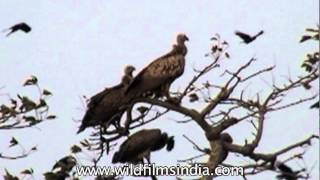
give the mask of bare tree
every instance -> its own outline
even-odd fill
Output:
[[[36,94],[38,94],[38,98],[31,98],[32,96],[18,94],[16,98],[9,95],[11,94],[1,93],[1,95],[5,98],[7,97],[9,102],[0,105],[0,133],[10,133],[10,131],[28,128],[34,128],[40,123],[44,122],[48,120],[52,120],[56,118],[56,116],[52,114],[49,114],[49,107],[47,103],[48,98],[53,94],[48,89],[42,89],[39,84],[36,76],[32,76],[26,80],[23,86],[29,86],[36,90]],[[19,148],[22,153],[13,155],[9,152],[1,152],[4,150],[0,150],[0,159],[13,160],[17,160],[28,156],[37,150],[37,146],[34,146],[27,149],[23,146],[23,144],[14,137],[7,141],[10,141],[8,146],[10,149]],[[33,174],[33,168],[30,169],[26,169],[20,173],[28,176]],[[9,173],[6,169],[6,173],[5,177],[10,180],[17,178]]]
[[[297,106],[309,101],[315,100],[319,94],[314,94],[310,96],[296,97],[296,99],[288,98],[288,94],[296,89],[300,89],[304,90],[307,85],[318,83],[319,71],[318,67],[309,68],[303,76],[295,77],[288,77],[286,83],[282,84],[278,84],[273,81],[270,85],[270,89],[263,93],[257,91],[255,97],[249,97],[243,85],[249,82],[254,82],[265,74],[270,74],[277,66],[272,66],[257,70],[249,74],[246,71],[257,63],[257,58],[254,57],[248,60],[241,66],[233,70],[227,68],[221,76],[215,78],[224,80],[223,84],[215,84],[208,79],[215,70],[222,69],[221,66],[230,56],[228,52],[228,43],[224,41],[218,35],[212,38],[213,43],[210,53],[206,54],[205,57],[210,57],[212,62],[200,69],[194,69],[194,76],[185,87],[182,91],[172,92],[170,93],[178,97],[180,104],[175,104],[159,99],[146,97],[136,99],[127,110],[126,115],[123,119],[123,125],[126,130],[132,130],[147,124],[173,112],[189,117],[189,120],[178,121],[178,123],[188,123],[192,121],[196,123],[203,131],[210,146],[203,148],[196,144],[190,139],[186,137],[201,154],[184,160],[192,165],[196,163],[207,166],[212,170],[219,165],[226,166],[239,166],[239,164],[225,164],[224,161],[229,152],[251,159],[250,163],[241,166],[245,169],[243,178],[266,171],[273,171],[279,174],[278,178],[282,178],[283,172],[276,165],[280,156],[287,155],[291,152],[303,147],[312,145],[312,140],[320,137],[315,134],[311,134],[305,139],[299,140],[295,143],[285,145],[275,152],[259,152],[257,151],[264,133],[265,123],[273,112],[280,112],[293,106]],[[109,153],[110,149],[115,145],[119,138],[126,135],[116,129],[110,129],[103,131],[98,128],[93,133],[91,138],[82,141],[80,145],[90,151],[98,152],[97,157],[93,159],[93,164],[96,165],[105,152]],[[228,133],[224,133],[227,129],[233,126],[239,125],[242,122],[249,122],[252,126],[254,130],[253,134],[255,138],[249,142],[247,140],[242,144],[238,144],[232,143],[232,138]],[[294,178],[310,179],[309,171],[306,167],[294,173]],[[303,152],[292,156],[281,163],[283,164],[294,159],[303,160]],[[208,155],[209,159],[207,162],[197,162],[197,158]],[[191,106],[195,102],[201,103],[202,109],[196,109]],[[319,63],[319,54],[317,51],[312,57]],[[141,115],[133,117],[132,111],[138,111]],[[200,179],[212,179],[212,176],[200,177]],[[308,39],[316,38],[318,40],[320,36],[315,36]]]
[[[319,53],[314,53],[312,57],[316,61],[309,66],[310,58],[304,62],[309,65],[303,65],[306,69],[305,75],[297,77],[288,77],[286,83],[279,85],[274,81],[270,84],[270,88],[263,93],[257,91],[254,97],[248,96],[244,85],[249,82],[256,82],[258,78],[273,71],[276,67],[272,66],[252,71],[247,71],[258,62],[256,57],[248,59],[240,67],[223,69],[223,65],[230,56],[228,52],[228,43],[223,41],[218,35],[212,38],[212,45],[209,53],[204,55],[212,61],[200,69],[194,69],[194,75],[182,90],[170,93],[181,103],[172,103],[159,98],[146,97],[136,98],[126,109],[126,113],[122,119],[122,125],[125,131],[130,131],[144,126],[164,116],[170,116],[172,111],[187,117],[189,119],[177,121],[178,124],[194,122],[201,128],[210,147],[202,147],[186,136],[185,137],[201,155],[191,156],[182,161],[191,165],[200,164],[208,167],[212,170],[220,165],[229,167],[236,166],[242,166],[245,170],[243,178],[261,173],[265,171],[273,171],[278,174],[278,178],[284,179],[289,176],[295,178],[310,179],[309,169],[305,167],[298,170],[292,170],[284,164],[294,159],[303,160],[304,153],[298,153],[279,163],[278,158],[302,147],[311,146],[313,139],[318,139],[319,135],[311,134],[305,139],[299,140],[295,143],[285,145],[275,152],[261,152],[257,151],[265,130],[265,122],[269,119],[273,112],[281,111],[315,99],[319,94],[314,94],[310,96],[296,97],[296,99],[288,98],[288,94],[297,89],[304,90],[318,82],[319,70],[316,65],[319,61]],[[124,131],[110,128],[106,130],[98,126],[92,133],[91,137],[82,141],[77,145],[72,145],[70,149],[71,153],[63,157],[54,164],[52,169],[44,174],[45,178],[49,180],[64,179],[68,177],[72,179],[79,179],[75,173],[74,168],[77,163],[76,154],[81,153],[94,152],[95,156],[92,160],[92,164],[96,167],[101,157],[113,151],[120,138],[127,135]],[[0,131],[32,127],[45,120],[56,118],[48,113],[49,108],[46,102],[47,96],[51,95],[50,91],[39,88],[37,77],[31,77],[24,85],[30,85],[37,88],[40,94],[38,100],[32,100],[26,96],[19,95],[16,99],[9,97],[10,103],[1,105],[0,118]],[[243,122],[249,122],[253,130],[254,139],[250,142],[246,140],[242,145],[234,143],[231,136],[226,131],[231,127],[239,125]],[[232,153],[251,159],[247,164],[227,164],[223,161]],[[1,154],[0,158],[15,159],[25,157],[31,153],[27,152],[17,156],[8,156]],[[20,179],[6,171],[5,178],[9,180]],[[208,156],[208,162],[199,162],[198,157]],[[19,144],[18,140],[11,138],[10,147]],[[22,174],[29,175],[33,173],[33,169],[25,169]],[[212,76],[224,82],[217,84],[212,80]],[[111,176],[109,177],[97,177],[97,179],[116,179],[117,177]],[[213,179],[213,176],[205,176],[198,179]],[[220,77],[214,74],[219,70],[223,72]],[[309,38],[319,40],[319,36],[314,35]],[[196,104],[202,108],[197,108],[192,104]],[[133,116],[136,111],[139,115]]]

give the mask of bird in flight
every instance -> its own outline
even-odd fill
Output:
[[[21,23],[16,24],[9,28],[4,30],[4,32],[7,31],[11,31],[6,35],[7,37],[13,33],[14,33],[19,30],[25,32],[25,33],[29,33],[30,32],[32,28],[27,24],[23,22]]]
[[[245,44],[248,44],[252,42],[258,37],[264,33],[264,32],[262,29],[260,32],[253,36],[247,34],[242,32],[238,31],[235,32],[235,35],[239,36],[243,41]]]

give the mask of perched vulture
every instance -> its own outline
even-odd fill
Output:
[[[13,33],[14,33],[19,30],[24,31],[22,32],[28,33],[30,32],[32,28],[27,24],[23,22],[15,25],[14,25],[11,27],[5,30],[10,30],[10,32],[6,35],[7,37]]]
[[[243,41],[244,43],[248,44],[255,40],[256,38],[264,33],[264,31],[261,31],[257,34],[253,36],[251,36],[245,33],[238,31],[236,31],[235,34],[240,37]]]
[[[125,75],[122,78],[122,82],[114,87],[107,88],[99,93],[90,98],[88,105],[88,109],[83,118],[82,123],[77,133],[80,133],[88,127],[99,125],[101,125],[107,128],[110,124],[118,125],[122,115],[125,111],[123,107],[129,102],[128,96],[124,96],[124,91],[129,84],[133,77],[132,73],[136,69],[132,66],[126,66],[124,71]]]
[[[160,129],[150,129],[146,130],[142,130],[137,132],[130,136],[129,137],[124,143],[122,143],[118,151],[114,155],[112,161],[112,163],[118,163],[116,162],[125,163],[130,163],[134,164],[143,163],[145,157],[149,164],[150,162],[150,154],[152,151],[156,151],[162,149],[165,145],[167,150],[167,151],[171,151],[173,149],[174,145],[174,141],[173,136],[169,137],[168,137],[167,133],[162,133]]]
[[[222,133],[220,136],[220,140],[224,143],[232,143],[233,141],[232,137],[227,133]],[[228,151],[224,149],[223,150],[222,154],[219,159],[219,164],[220,164],[226,159],[228,155]]]
[[[165,96],[168,100],[171,99],[169,93],[169,89],[172,82],[183,74],[185,65],[185,57],[187,53],[187,48],[185,45],[185,41],[188,41],[188,37],[184,34],[179,34],[176,38],[177,44],[173,45],[173,49],[165,55],[157,59],[152,62],[140,72],[138,74],[133,80],[128,87],[125,92],[126,95],[130,92],[139,96],[145,93],[151,93],[149,92],[155,93],[157,97]]]

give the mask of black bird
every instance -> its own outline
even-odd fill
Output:
[[[277,175],[277,179],[282,180],[297,180],[298,178],[298,173],[299,175],[300,171],[294,171],[288,166],[281,162],[276,161],[275,166],[279,169],[281,174],[279,175]]]
[[[120,120],[125,109],[121,109],[130,101],[131,93],[124,97],[124,91],[134,76],[132,74],[135,69],[134,67],[129,65],[125,67],[124,74],[122,78],[122,82],[118,85],[106,89],[102,91],[90,98],[88,105],[88,109],[83,118],[82,123],[77,133],[84,131],[88,127],[93,127],[91,126],[101,125],[107,128],[110,124],[114,124],[115,126],[119,126]]]
[[[220,136],[220,140],[224,143],[232,143],[233,141],[232,136],[231,138],[230,134],[226,133],[222,133]],[[224,148],[223,148],[221,156],[219,158],[219,164],[221,164],[227,157],[229,152]]]
[[[130,136],[129,137],[124,143],[122,143],[119,149],[114,155],[112,161],[112,163],[118,163],[116,162],[125,163],[130,163],[134,164],[143,163],[145,157],[149,164],[150,162],[150,153],[161,149],[165,146],[166,146],[167,151],[171,151],[173,149],[174,145],[174,137],[172,136],[169,137],[167,133],[162,133],[160,129],[146,129],[137,132]]]
[[[14,33],[19,30],[24,31],[22,32],[28,33],[30,32],[32,28],[27,24],[23,22],[21,23],[17,23],[19,24],[14,25],[11,27],[3,31],[11,30],[10,31],[6,36],[7,36],[7,37],[13,33]]]
[[[235,35],[239,36],[243,41],[244,43],[248,44],[255,40],[256,38],[264,33],[265,32],[261,30],[259,33],[253,36],[251,36],[245,33],[238,31],[235,32]]]

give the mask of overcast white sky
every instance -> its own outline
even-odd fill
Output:
[[[319,2],[315,0],[304,1],[298,0],[241,1],[225,0],[180,1],[176,0],[151,1],[143,0],[138,3],[121,0],[100,0],[82,1],[78,0],[48,1],[1,0],[0,5],[0,29],[4,29],[18,22],[27,22],[33,28],[30,34],[17,33],[6,39],[4,34],[0,34],[0,86],[5,86],[0,93],[9,92],[13,95],[22,92],[28,92],[20,86],[25,78],[32,74],[37,75],[42,86],[51,90],[54,95],[50,101],[51,111],[57,114],[58,119],[39,125],[40,130],[35,128],[16,131],[1,131],[0,151],[9,151],[7,142],[13,135],[27,147],[37,144],[39,151],[24,159],[17,161],[8,161],[0,160],[0,173],[6,168],[17,173],[25,168],[34,167],[36,179],[41,179],[41,173],[50,170],[55,161],[68,153],[71,145],[88,136],[88,132],[75,136],[78,125],[71,119],[81,119],[84,112],[78,96],[85,95],[90,96],[107,86],[111,86],[119,82],[124,65],[129,64],[136,66],[138,70],[170,49],[176,34],[180,32],[186,33],[189,37],[186,73],[173,85],[173,89],[182,88],[192,76],[192,68],[211,62],[203,56],[209,49],[211,36],[217,33],[230,43],[231,60],[221,66],[234,69],[254,56],[259,59],[250,71],[275,64],[277,68],[273,74],[279,84],[285,82],[285,77],[290,73],[293,78],[304,73],[300,67],[304,54],[317,49],[317,45],[312,43],[300,44],[298,42],[306,27],[312,27],[319,23]],[[317,112],[309,110],[307,105],[291,108],[281,113],[270,114],[266,123],[266,127],[259,151],[272,152],[288,144],[301,140],[313,133],[317,133],[319,128]],[[175,164],[175,160],[189,157],[197,153],[181,134],[186,134],[203,146],[207,145],[203,133],[194,124],[178,125],[171,120],[184,118],[175,114],[171,114],[147,127],[159,127],[175,135],[178,142],[176,148],[170,153],[157,152],[151,157],[155,162],[163,164]],[[266,32],[263,36],[248,46],[239,43],[239,39],[232,34],[236,29],[253,34],[262,29]],[[312,174],[314,179],[319,179],[318,142],[306,153],[306,160],[309,168],[315,162],[316,167]],[[243,143],[245,137],[251,138],[249,125],[244,125],[229,130],[237,143]],[[271,74],[262,78],[256,78],[248,87],[252,95],[267,89],[264,80],[271,82]],[[290,97],[302,97],[316,92],[297,91]],[[244,158],[229,156],[228,162],[244,162]],[[272,179],[274,174],[264,173],[258,179]],[[219,82],[217,72],[210,80]],[[7,102],[7,97],[0,97],[0,104]],[[300,167],[294,161],[294,167]],[[102,160],[107,163],[108,158]]]

